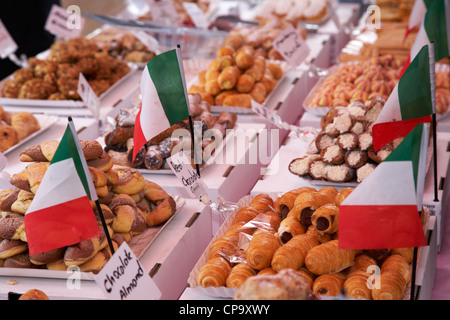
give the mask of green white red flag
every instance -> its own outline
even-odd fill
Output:
[[[420,51],[423,46],[428,45],[432,42],[434,43],[435,55],[435,62],[450,56],[450,0],[430,0],[428,6],[428,7],[413,45],[411,49],[410,54],[403,68],[402,72],[404,72],[410,63]]]
[[[412,10],[411,9],[409,20],[408,19],[407,35],[416,27],[420,26],[423,20],[427,10],[427,7],[432,0],[415,0]]]
[[[142,99],[142,104],[136,118],[134,132],[134,139],[133,162],[136,155],[143,146],[152,138],[156,136],[174,124],[188,117],[189,113],[188,101],[186,92],[183,68],[178,49],[174,49],[155,56],[149,61],[143,71],[140,84]]]
[[[379,164],[373,172],[360,184],[354,190],[343,202],[340,207],[339,220],[339,246],[343,248],[360,249],[377,249],[415,247],[426,246],[426,241],[419,214],[422,209],[423,194],[425,179],[429,133],[429,124],[421,123],[416,126],[383,162]]]
[[[69,120],[69,123],[31,204],[24,217],[27,241],[30,255],[36,254],[77,243],[100,235],[100,231],[90,200],[94,201],[98,199],[84,156],[81,149],[73,123]]]
[[[427,122],[431,122],[431,114],[435,113],[435,103],[433,103],[434,94],[432,85],[435,76],[434,69],[434,59],[429,45],[425,45],[415,57],[392,91],[372,128],[373,142],[374,149],[377,150],[386,144],[397,138],[406,136],[418,123]]]

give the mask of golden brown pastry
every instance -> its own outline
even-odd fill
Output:
[[[255,233],[248,246],[245,252],[246,262],[247,260],[248,265],[254,269],[259,270],[263,269],[271,265],[271,261],[273,256],[276,251],[280,246],[280,242],[278,238],[274,233],[264,232]]]
[[[349,274],[343,285],[343,289],[346,297],[357,299],[364,299],[368,300],[372,299],[372,291],[368,286],[367,282],[370,276],[370,274],[366,272],[361,270],[357,270]]]
[[[31,204],[32,201],[34,197],[34,194],[30,192],[24,190],[20,190],[17,199],[11,206],[11,211],[15,213],[24,214],[25,214]]]
[[[330,201],[327,196],[321,193],[317,192],[301,192],[297,197],[294,203],[294,207],[290,211],[287,216],[293,216],[300,220],[303,226],[308,227],[311,225],[311,216],[315,210],[319,208],[323,205],[329,203]]]
[[[319,232],[330,234],[334,234],[338,231],[339,215],[339,207],[332,203],[328,203],[315,210],[311,217],[311,222]]]
[[[197,281],[198,284],[203,287],[211,287],[209,286],[217,287],[226,286],[226,281],[231,271],[231,267],[228,261],[221,257],[217,257],[207,261],[203,267],[200,270],[198,274]]]
[[[263,269],[259,271],[258,271],[257,275],[274,275],[278,273],[270,267],[268,267]]]
[[[338,247],[338,240],[333,240],[323,243],[318,246],[312,248],[307,254],[305,260],[305,265],[309,271],[317,275],[330,272],[336,272],[345,268],[351,265],[354,260],[356,254],[356,250],[350,249],[343,249]]]
[[[48,296],[42,291],[38,289],[31,289],[27,291],[18,298],[18,300],[50,300]]]
[[[226,287],[233,288],[237,288],[248,278],[252,276],[256,275],[256,271],[250,267],[249,267],[247,263],[239,263],[232,268],[226,280]]]
[[[24,139],[26,137],[39,130],[40,130],[40,125],[37,119],[32,113],[28,112],[18,112],[11,115],[11,125],[17,132],[18,137],[19,141]]]
[[[145,183],[144,179],[141,173],[137,170],[133,168],[119,167],[113,167],[119,177],[119,183],[112,188],[112,192],[119,194],[135,194],[144,189]]]
[[[413,260],[413,256],[414,248],[410,247],[411,248],[395,248],[390,250],[390,253],[391,255],[398,254],[402,256],[405,258],[406,262],[410,264]]]
[[[388,271],[397,272],[401,274],[404,278],[406,283],[408,284],[410,282],[411,278],[411,273],[409,264],[404,257],[400,255],[395,254],[387,257],[383,262],[381,266],[381,274]]]
[[[306,255],[311,248],[319,245],[317,238],[309,234],[299,234],[277,249],[273,256],[271,263],[272,268],[279,273],[280,270],[289,268],[298,269],[303,266],[305,259]]]
[[[292,216],[289,216],[282,220],[278,229],[277,234],[279,237],[282,243],[286,243],[294,237],[300,234],[301,234],[305,233],[305,230],[298,219]]]
[[[227,237],[221,237],[213,242],[210,247],[208,257],[208,259],[212,259],[218,257],[222,257],[227,259],[228,260],[238,249],[237,244],[239,239],[235,239]]]
[[[175,200],[171,197],[168,197],[158,204],[155,209],[151,211],[148,215],[146,219],[146,222],[148,226],[154,226],[159,225],[165,222],[171,217],[175,214],[177,207],[176,209],[176,204]]]
[[[238,78],[241,73],[238,67],[236,66],[229,66],[220,72],[220,74],[218,78],[218,83],[221,89],[224,90],[229,90],[234,88],[237,82]]]
[[[19,136],[16,129],[15,129],[11,126],[5,123],[1,123],[4,121],[0,121],[0,152],[3,152],[7,150],[18,143],[19,141]]]
[[[399,272],[395,271],[387,271],[380,274],[379,284],[380,285],[378,289],[376,285],[372,290],[372,296],[374,300],[402,300],[404,296],[406,287],[406,282],[403,276]]]
[[[11,211],[11,206],[17,199],[20,190],[14,189],[9,189],[5,190],[1,190],[0,193],[0,211],[10,212]]]
[[[236,213],[235,216],[232,221],[233,225],[237,223],[242,222],[246,223],[250,221],[256,217],[259,213],[256,209],[250,206],[240,208]]]
[[[310,191],[310,192],[317,191],[313,188],[307,187],[302,187],[290,191],[285,193],[279,197],[274,201],[274,210],[280,213],[280,215],[284,218],[294,206],[295,200],[299,194],[303,192]]]
[[[99,237],[95,237],[90,239],[82,241],[76,244],[72,245],[68,247],[64,254],[64,262],[67,267],[72,266],[79,266],[93,258],[97,253],[100,249],[100,245],[101,245]]]
[[[338,193],[335,198],[335,203],[337,206],[341,206],[340,205],[345,199],[353,190],[353,188],[342,188]]]
[[[313,292],[318,295],[333,296],[337,296],[341,294],[344,285],[345,277],[343,273],[339,272],[340,273],[335,273],[323,274],[319,275],[315,280],[313,284]]]
[[[239,107],[251,109],[251,105],[252,95],[245,93],[238,93],[233,95],[228,95],[228,96],[224,98],[222,105],[225,107]]]
[[[66,247],[63,247],[55,249],[29,256],[31,262],[36,265],[44,265],[52,263],[59,260],[63,259],[65,250],[66,250]]]
[[[4,239],[0,241],[0,259],[7,259],[13,257],[26,251],[27,251],[28,247],[27,243],[20,240],[19,240]]]
[[[272,211],[273,209],[273,199],[267,194],[257,194],[251,201],[249,205],[249,206],[254,208],[255,209],[259,212]]]

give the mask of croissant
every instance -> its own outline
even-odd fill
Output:
[[[294,237],[276,251],[273,256],[271,264],[273,269],[278,272],[283,269],[289,268],[296,269],[302,267],[305,261],[305,258],[309,250],[310,250],[314,247],[319,245],[317,238],[308,234],[301,234]]]
[[[305,229],[304,228],[301,224],[299,220],[292,216],[289,216],[282,220],[278,229],[277,233],[282,243],[286,243],[287,242],[293,237],[297,235],[305,233]]]
[[[316,229],[320,232],[328,234],[333,234],[338,231],[339,209],[336,205],[330,203],[322,206],[319,208],[312,214],[311,219],[312,225],[314,225]]]
[[[314,281],[312,289],[315,294],[329,296],[338,296],[342,291],[345,279],[345,277],[342,272],[335,273],[325,274],[319,275]]]
[[[247,263],[239,263],[232,268],[231,271],[226,280],[226,286],[230,288],[233,287],[233,288],[237,288],[248,278],[252,276],[256,275],[256,271],[250,267],[249,267]]]
[[[337,194],[335,198],[335,203],[337,206],[341,206],[340,205],[353,190],[353,188],[342,188]]]
[[[259,232],[255,233],[253,237],[249,243],[248,247],[245,252],[245,257],[249,266],[256,270],[260,270],[270,266],[272,258],[277,249],[281,246],[278,238],[275,234],[267,232]]]
[[[383,271],[380,275],[379,287],[375,286],[372,290],[372,296],[374,300],[402,300],[404,296],[405,290],[407,285],[405,279],[399,272],[395,271],[385,271],[383,274]]]
[[[258,194],[251,201],[249,206],[253,207],[255,209],[260,212],[271,211],[273,210],[273,207],[274,203],[272,199],[269,195],[265,194]]]
[[[315,189],[308,187],[300,187],[302,188],[295,189],[288,192],[284,194],[277,198],[274,202],[274,210],[278,212],[279,212],[282,217],[285,217],[294,206],[294,204],[295,200],[300,193],[305,192],[311,192],[316,191]]]
[[[313,235],[318,239],[319,243],[324,243],[333,240],[333,236],[329,234],[323,233],[318,231],[314,225],[310,225],[305,233]]]
[[[368,268],[372,266],[377,266],[377,263],[375,259],[369,256],[364,254],[359,254],[355,259],[354,263],[350,268],[348,272],[348,276],[349,276],[353,273],[359,271],[368,272]]]
[[[268,267],[266,268],[265,268],[261,270],[256,274],[259,275],[274,275],[278,273],[276,271],[271,268],[273,267]]]
[[[329,204],[330,203],[334,203],[337,193],[338,195],[338,191],[336,188],[327,186],[322,188],[321,187],[318,192],[328,197]]]
[[[226,286],[226,280],[231,271],[231,267],[228,261],[221,257],[217,257],[207,261],[204,266],[200,269],[197,280],[198,284],[203,287],[208,287],[210,286],[217,287]]]
[[[311,217],[312,213],[323,205],[329,203],[329,200],[327,196],[321,193],[317,192],[304,192],[299,194],[295,201],[293,209],[288,213],[288,216],[293,216],[300,220],[300,221],[305,227],[309,227],[311,224]]]
[[[17,132],[19,140],[23,140],[26,137],[39,130],[40,128],[39,122],[33,114],[29,112],[18,112],[11,115],[11,125]]]
[[[345,293],[346,297],[356,299],[364,299],[368,300],[372,299],[372,290],[368,287],[367,281],[370,276],[370,274],[364,271],[358,270],[352,273],[348,276],[343,285],[343,289]]]
[[[338,240],[332,240],[312,248],[307,254],[305,260],[305,264],[308,270],[317,275],[330,272],[335,272],[343,269],[351,265],[354,260],[356,254],[356,250],[350,249],[343,249],[338,247]]]
[[[226,258],[234,254],[237,249],[237,242],[229,238],[220,238],[216,240],[211,244],[209,252],[208,259],[211,259],[217,257],[222,257]]]
[[[398,254],[404,257],[407,262],[408,263],[412,263],[413,260],[413,256],[414,248],[412,247],[408,248],[399,248],[391,249],[390,253],[391,255],[396,254]]]
[[[395,272],[399,272],[404,278],[406,283],[409,283],[411,279],[411,273],[409,265],[404,257],[400,255],[395,254],[387,257],[384,261],[381,266],[381,275],[382,273],[390,271]]]
[[[258,214],[259,213],[255,208],[248,206],[240,208],[238,211],[237,211],[235,216],[232,221],[232,225],[237,223],[240,222],[244,222],[246,223],[250,221],[255,218]]]

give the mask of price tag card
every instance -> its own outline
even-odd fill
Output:
[[[95,277],[96,284],[101,288],[105,295],[110,300],[158,300],[161,296],[161,292],[154,282],[143,267],[126,242],[123,242],[122,244],[102,269]]]
[[[273,42],[273,45],[275,49],[279,51],[280,53],[289,64],[293,66],[298,66],[306,59],[310,52],[310,49],[306,42],[292,26],[288,26]]]
[[[100,116],[100,100],[91,87],[86,79],[82,73],[81,72],[79,76],[78,87],[78,93],[83,101],[87,106],[93,115],[95,119],[99,120]]]
[[[81,36],[84,26],[85,22],[85,18],[81,16],[81,12],[79,7],[75,5],[72,5],[65,9],[57,5],[53,5],[50,12],[45,25],[45,30],[46,30],[55,35],[64,38],[72,38],[76,37]]]
[[[150,7],[150,11],[153,20],[158,21],[164,22],[167,19],[175,21],[178,19],[177,12],[173,4],[172,0],[148,0],[148,3]]]
[[[188,192],[192,198],[196,198],[201,199],[201,197],[207,194],[207,187],[203,181],[202,181],[197,173],[196,169],[192,166],[184,152],[181,151],[174,154],[169,158],[167,162],[170,168],[185,187]]]
[[[192,2],[183,2],[183,5],[186,11],[194,23],[197,28],[205,29],[208,28],[209,23],[208,22],[204,14],[196,3]]]
[[[14,53],[18,48],[17,44],[15,42],[4,25],[0,19],[0,57],[3,59],[7,58],[10,54]]]

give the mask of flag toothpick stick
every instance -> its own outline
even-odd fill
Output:
[[[188,105],[189,113],[189,121],[190,129],[192,144],[192,151],[194,158],[194,160],[196,167],[197,174],[200,178],[200,170],[196,152],[195,144],[194,129],[192,117],[190,111],[190,105],[188,96],[186,88],[185,77],[182,58],[181,53],[181,45],[177,43],[177,49],[176,49],[180,71],[183,82],[184,92],[185,90],[186,101]]]
[[[430,75],[431,92],[432,108],[433,111],[432,116],[432,129],[433,149],[434,185],[434,202],[438,202],[438,193],[437,172],[437,140],[436,135],[437,127],[436,129],[437,124],[436,117],[436,101],[435,70],[435,55],[434,42],[432,41],[429,45],[429,47]]]
[[[111,252],[111,254],[114,254],[115,251],[107,226],[104,216],[98,197],[96,197],[95,200],[97,210],[99,214],[100,219],[102,223],[103,228],[108,242]],[[72,126],[70,127],[74,128],[72,117],[69,116],[68,118],[69,126]],[[84,158],[84,163],[86,163]],[[75,133],[77,132],[74,129]],[[77,137],[76,137],[77,139],[79,138]]]

